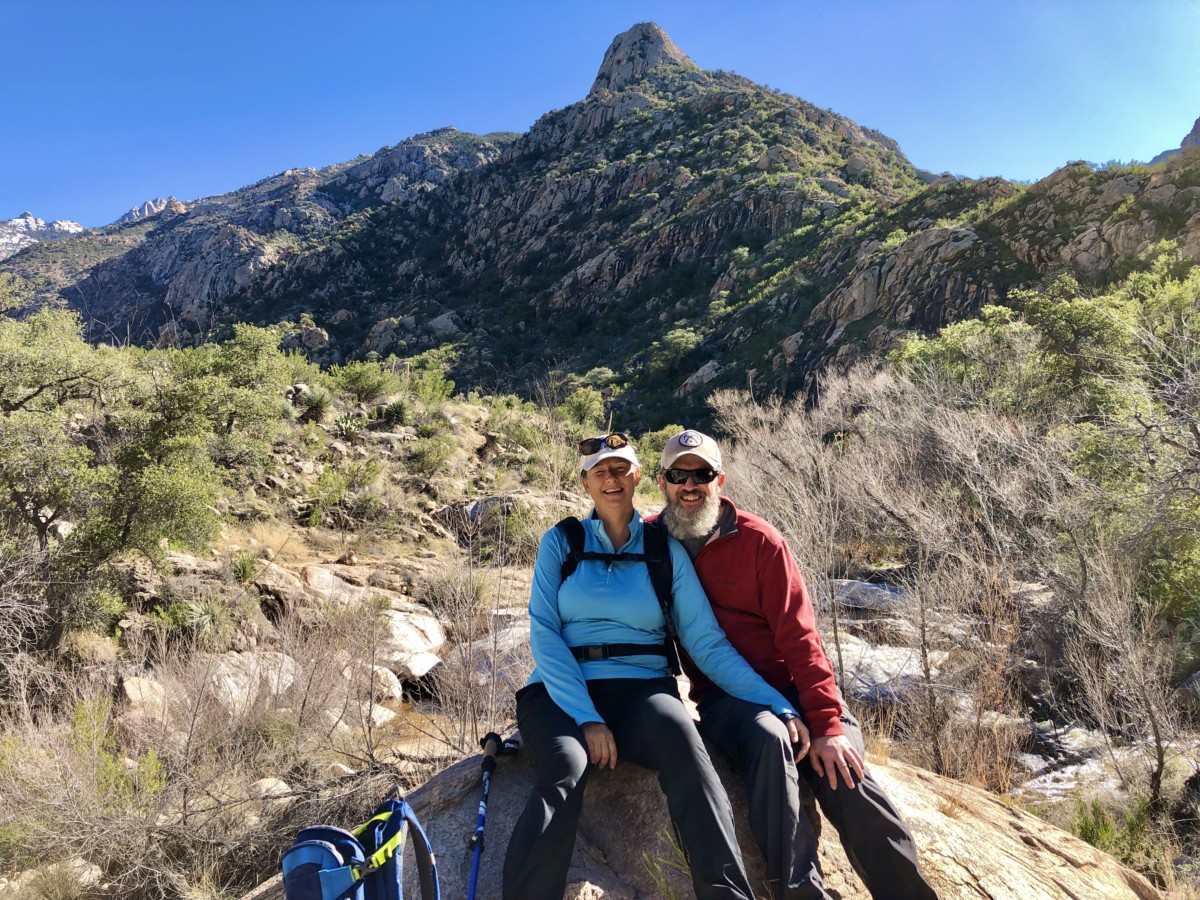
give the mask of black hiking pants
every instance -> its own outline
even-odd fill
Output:
[[[798,777],[806,779],[823,813],[837,831],[849,861],[875,900],[936,900],[937,895],[921,873],[912,837],[895,808],[870,774],[851,791],[838,774],[838,789],[830,789],[827,779],[820,777],[807,759],[796,765],[785,725],[767,708],[732,697],[714,686],[699,705],[701,733],[725,751],[745,780],[751,830],[767,862],[767,875],[775,900],[828,900],[819,870],[816,839],[799,797]],[[844,732],[865,760],[861,726],[843,704],[841,721]],[[795,687],[782,692],[799,709]]]
[[[631,762],[657,771],[671,817],[689,860],[696,896],[702,900],[754,900],[735,836],[730,804],[694,724],[680,700],[673,678],[651,679],[600,679],[588,681],[589,695],[614,737],[620,764]],[[517,693],[517,717],[522,738],[537,767],[535,789],[513,830],[504,863],[503,890],[504,900],[561,900],[564,892],[586,785],[591,768],[581,728],[554,703],[544,685],[536,682]]]

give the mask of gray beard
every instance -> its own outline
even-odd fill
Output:
[[[707,536],[716,526],[720,512],[720,497],[716,491],[710,491],[703,505],[694,511],[688,511],[669,499],[662,513],[662,519],[670,535],[681,541],[696,539]]]

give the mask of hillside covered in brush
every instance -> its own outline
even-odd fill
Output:
[[[1188,147],[1156,167],[1069,165],[1033,185],[922,174],[911,165],[893,140],[836,114],[731,73],[700,70],[657,26],[645,24],[615,38],[585,99],[543,116],[527,133],[477,137],[446,128],[325,170],[292,170],[225,196],[167,205],[159,213],[25,250],[0,268],[27,281],[30,299],[78,308],[93,340],[186,346],[224,337],[235,322],[297,323],[292,343],[321,363],[435,351],[461,385],[528,391],[552,370],[591,374],[591,384],[619,398],[617,406],[633,425],[703,414],[703,397],[721,385],[793,392],[811,386],[814,372],[891,345],[907,330],[933,331],[1066,270],[1097,289],[1128,273],[1157,241],[1173,238],[1190,258],[1200,258],[1200,161]]]

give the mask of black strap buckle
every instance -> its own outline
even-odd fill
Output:
[[[582,661],[594,661],[605,660],[609,658],[609,649],[608,645],[592,645],[576,649],[582,652]]]

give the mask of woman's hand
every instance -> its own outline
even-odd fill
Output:
[[[617,752],[613,735],[606,725],[600,722],[589,722],[582,725],[581,729],[586,743],[590,762],[600,768],[606,768],[615,769],[617,762]]]
[[[793,747],[794,758],[797,763],[810,751],[810,732],[802,720],[798,716],[784,720],[788,731],[790,741]]]

